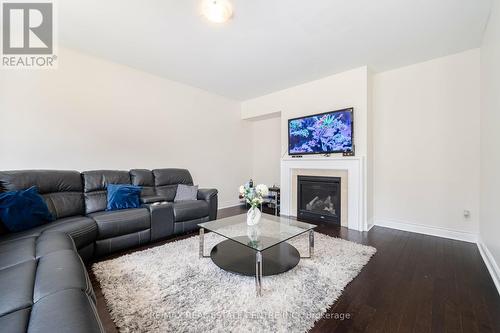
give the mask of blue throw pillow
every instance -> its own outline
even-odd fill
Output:
[[[140,196],[142,188],[139,186],[123,184],[107,184],[107,211],[120,210],[120,209],[139,208],[140,206]]]
[[[27,230],[54,220],[54,218],[50,212],[43,198],[38,192],[37,188],[33,186],[26,190],[3,192],[5,193],[0,193],[0,219],[8,230],[11,232],[17,232]]]

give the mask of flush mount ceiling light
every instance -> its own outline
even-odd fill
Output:
[[[231,3],[227,0],[203,0],[202,5],[202,12],[205,17],[210,21],[216,23],[223,23],[227,21],[231,18],[233,13],[233,9]]]

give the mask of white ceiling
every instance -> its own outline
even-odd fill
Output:
[[[199,13],[200,0],[66,0],[57,2],[58,6],[60,45],[76,49],[238,100],[247,99],[346,70],[366,65],[378,72],[454,53],[479,46],[490,10],[491,0],[232,0],[235,16],[228,24],[218,25],[207,22]]]

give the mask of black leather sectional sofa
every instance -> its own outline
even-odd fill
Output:
[[[96,311],[94,293],[83,262],[108,255],[114,252],[156,241],[177,234],[196,229],[198,223],[216,219],[217,211],[217,189],[199,189],[197,201],[173,202],[178,184],[192,185],[193,181],[189,171],[182,169],[159,169],[153,170],[135,169],[128,171],[57,171],[41,170],[0,172],[0,191],[22,190],[36,185],[56,220],[33,229],[17,233],[4,234],[0,236],[0,332],[102,332],[103,328]],[[105,212],[107,201],[106,184],[131,184],[143,186],[141,200],[143,204],[141,208]]]

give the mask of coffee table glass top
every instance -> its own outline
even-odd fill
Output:
[[[317,225],[296,221],[286,217],[279,217],[267,214],[263,214],[258,224],[254,226],[248,226],[246,222],[246,214],[242,214],[204,223],[198,224],[198,226],[218,234],[224,237],[235,241],[241,244],[249,247],[257,251],[263,251],[273,246],[297,236],[313,229]]]

